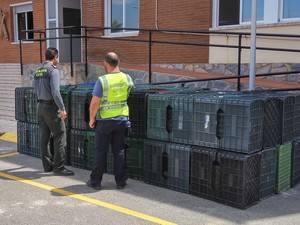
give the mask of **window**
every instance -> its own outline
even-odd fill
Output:
[[[14,40],[17,41],[20,39],[25,40],[30,40],[34,38],[34,33],[32,32],[24,32],[24,30],[31,30],[34,28],[33,17],[32,4],[25,4],[27,5],[23,5],[13,6],[13,10],[14,20],[13,18],[14,24]]]
[[[252,0],[242,0],[242,22],[247,22],[251,21],[252,4]],[[257,20],[259,21],[263,21],[264,19],[264,0],[257,0]]]
[[[106,13],[105,11],[106,19],[106,26],[108,27],[117,28],[119,29],[112,29],[106,33],[107,35],[118,34],[124,34],[137,33],[137,31],[122,29],[120,28],[138,28],[139,26],[139,0],[106,0]]]
[[[233,25],[237,25],[241,23],[248,22],[251,20],[251,14],[252,0],[217,0],[218,2],[218,18],[217,25],[220,26]],[[264,20],[264,13],[265,3],[264,5],[265,0],[257,0],[257,20],[262,21]]]
[[[300,1],[298,0],[282,0],[282,18],[285,19],[289,19],[300,18]]]

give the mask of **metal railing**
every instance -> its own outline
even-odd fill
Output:
[[[180,83],[184,85],[185,83],[209,81],[236,79],[237,83],[237,91],[241,91],[241,79],[249,77],[249,75],[241,75],[242,55],[242,51],[246,49],[250,49],[250,46],[241,45],[243,37],[250,37],[250,32],[225,32],[202,30],[197,31],[191,30],[176,30],[166,29],[162,30],[148,29],[122,28],[102,27],[95,27],[82,26],[78,27],[63,27],[29,30],[23,31],[37,33],[40,37],[29,40],[19,40],[21,74],[23,74],[23,58],[22,43],[28,41],[39,42],[40,58],[41,63],[43,59],[43,43],[48,40],[69,39],[70,43],[70,54],[71,76],[74,76],[73,57],[73,39],[84,39],[84,51],[85,75],[88,76],[88,39],[99,39],[109,41],[128,42],[143,43],[148,45],[148,65],[149,83],[154,85],[171,84],[176,84]],[[178,45],[185,46],[211,47],[237,49],[237,76],[226,76],[201,79],[195,79],[152,83],[152,60],[153,56],[152,49],[154,44]],[[201,36],[206,35],[223,35],[237,37],[239,42],[235,45],[214,44],[206,43],[196,43],[177,41],[168,41],[156,40],[152,37],[154,33],[165,33],[177,35],[179,34],[188,35],[197,35]],[[136,31],[148,33],[148,39],[133,39],[126,37],[121,37],[107,38],[101,35],[95,36],[88,34],[96,31],[100,32],[104,32],[107,30],[119,30]],[[257,37],[274,38],[292,38],[300,41],[300,35],[284,34],[257,33]],[[257,47],[256,50],[268,51],[300,53],[300,49],[277,48],[263,47]],[[47,32],[53,30],[64,30],[69,29],[69,37],[47,37]],[[295,71],[257,74],[256,76],[259,77],[276,76],[281,75],[296,74],[300,73],[300,69]],[[81,29],[81,35],[75,35],[73,31],[76,29]],[[286,90],[299,90],[294,88],[292,89],[283,89]]]

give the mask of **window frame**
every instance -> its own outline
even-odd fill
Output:
[[[25,13],[25,22],[26,30],[28,30],[28,12],[32,12],[32,15],[34,15],[33,12],[33,6],[32,1],[27,1],[29,2],[24,2],[15,4],[11,4],[10,6],[12,10],[13,14],[13,20],[14,34],[13,43],[15,43],[19,42],[19,31],[18,18],[18,14],[23,13]],[[31,6],[31,10],[25,9],[26,10],[21,10],[17,12],[16,13],[16,8],[19,7],[24,7],[27,6]],[[26,40],[24,40],[22,41],[28,42],[32,42],[33,39],[28,39],[28,34],[26,31]],[[34,25],[34,18],[33,20],[33,27]]]
[[[139,31],[128,31],[124,30],[124,29],[119,32],[111,32],[111,29],[105,29],[104,32],[104,37],[110,38],[117,37],[126,37],[137,36],[139,35]],[[112,17],[111,13],[112,11],[112,0],[105,0],[104,14],[105,18],[104,19],[105,27],[111,27]],[[123,29],[124,27],[124,21],[126,21],[126,15],[124,3],[123,5]],[[139,12],[138,22],[138,28],[136,29],[139,29],[140,21],[140,14]],[[139,10],[140,12],[140,0],[139,2]],[[123,0],[123,3],[125,1],[127,0]]]
[[[283,0],[275,0],[275,4],[272,0],[264,0],[264,16],[263,20],[257,20],[257,24],[260,25],[277,24],[293,22],[300,22],[300,18],[283,18]],[[239,11],[240,15],[239,22],[238,24],[230,25],[219,25],[219,4],[220,0],[213,0],[212,15],[213,16],[212,21],[213,21],[212,26],[213,29],[227,29],[225,28],[232,29],[251,25],[251,21],[247,21],[243,22],[242,19],[242,12],[243,14],[242,5],[244,0],[240,0],[240,7]],[[270,5],[274,6],[273,7],[273,10],[269,10]]]
[[[283,1],[285,0],[279,0],[279,21],[284,22],[299,22],[300,20],[300,16],[298,17],[288,18],[284,18],[284,9],[283,11],[284,7],[284,3]]]

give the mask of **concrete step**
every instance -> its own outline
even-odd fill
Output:
[[[6,77],[2,78],[0,75],[0,83],[4,84],[8,84],[12,83],[13,84],[18,83],[16,84],[21,84],[23,83],[22,78],[16,77]]]
[[[0,120],[13,121],[15,121],[15,117],[13,116],[0,115]]]
[[[15,112],[15,107],[7,107],[0,105],[0,111],[13,112]]]
[[[5,76],[10,76],[8,75],[13,76],[20,76],[21,78],[21,73],[17,71],[1,71],[0,69],[0,77]]]
[[[22,85],[22,84],[17,82],[11,83],[1,83],[0,81],[0,88],[1,90],[6,89],[6,90],[8,89],[15,90],[16,87],[21,87]]]

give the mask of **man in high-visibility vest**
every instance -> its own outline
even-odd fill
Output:
[[[127,103],[127,101],[130,91],[134,85],[130,76],[121,72],[119,68],[119,58],[116,53],[110,52],[105,56],[104,65],[107,74],[98,78],[93,91],[93,97],[90,104],[90,119],[89,126],[96,129],[96,138],[95,142],[96,148],[95,165],[90,176],[90,179],[87,183],[88,186],[97,190],[101,190],[101,183],[103,174],[105,171],[105,167],[110,143],[114,157],[114,171],[116,184],[118,189],[123,189],[126,185],[127,176],[125,169],[125,133],[130,124],[129,119],[129,109]]]

